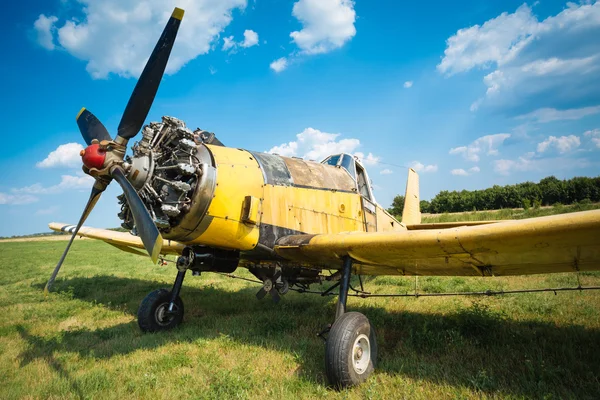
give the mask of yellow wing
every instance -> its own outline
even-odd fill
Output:
[[[83,237],[101,240],[110,244],[124,251],[138,254],[136,249],[140,249],[144,250],[144,246],[140,238],[132,235],[128,233],[82,226],[77,235]],[[185,245],[175,241],[165,240],[161,250],[161,254],[181,254]],[[56,223],[54,222],[49,224],[49,229],[60,232],[73,232],[75,225],[70,225],[62,223]],[[144,252],[138,253],[141,255],[148,255]]]
[[[282,238],[274,249],[279,255],[289,260],[336,268],[340,268],[342,257],[349,256],[356,261],[356,273],[370,275],[438,275],[442,276],[497,275],[516,275],[540,273],[596,270],[600,270],[600,210],[590,211],[475,226],[467,226],[443,229],[411,230],[400,232],[356,232],[316,235],[293,235]]]

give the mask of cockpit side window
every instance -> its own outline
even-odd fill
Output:
[[[341,156],[342,155],[335,155],[329,157],[325,160],[322,163],[335,166],[337,165]]]
[[[355,161],[353,157],[347,154],[344,154],[340,165],[348,171],[351,177],[355,180],[356,180],[356,176]]]
[[[349,175],[356,181],[356,174],[355,161],[352,155],[346,154],[340,154],[336,155],[330,156],[321,162],[324,164],[341,167],[348,171]]]
[[[357,180],[358,190],[361,195],[362,196],[370,200],[371,200],[371,197],[369,189],[369,184],[367,180],[367,178],[363,168],[362,168],[358,165],[356,165],[357,173]]]

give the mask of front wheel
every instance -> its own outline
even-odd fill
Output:
[[[154,332],[172,329],[181,323],[183,319],[184,307],[181,298],[178,296],[175,302],[175,306],[172,312],[168,310],[171,297],[171,292],[166,289],[159,289],[148,294],[141,303],[138,312],[138,325],[143,332]]]
[[[342,315],[333,325],[327,338],[325,359],[326,363],[326,372],[330,385],[339,388],[344,388],[357,385],[365,381],[375,368],[377,356],[377,345],[375,333],[368,320],[363,314],[356,312],[349,312]]]

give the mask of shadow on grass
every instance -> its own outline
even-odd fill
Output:
[[[380,351],[378,371],[459,387],[466,387],[490,394],[500,393],[529,397],[559,397],[596,398],[600,392],[600,331],[579,326],[560,327],[553,324],[529,321],[516,321],[501,313],[490,310],[484,303],[474,302],[472,306],[445,315],[408,312],[391,313],[380,307],[358,306],[351,309],[365,314],[376,328]],[[276,305],[269,301],[255,301],[255,286],[232,292],[209,286],[200,289],[183,286],[182,297],[186,305],[184,323],[175,330],[156,334],[141,334],[135,321],[92,331],[84,328],[63,332],[56,338],[37,337],[28,333],[22,326],[18,328],[20,334],[31,346],[19,357],[22,365],[39,358],[53,361],[54,351],[74,352],[83,357],[106,358],[143,349],[154,349],[173,342],[188,342],[225,337],[238,342],[260,346],[292,354],[300,365],[299,378],[324,384],[324,344],[314,334],[332,319],[334,302],[317,296],[290,294]],[[135,315],[140,300],[149,292],[157,288],[157,282],[108,276],[88,277],[56,282],[57,293]]]

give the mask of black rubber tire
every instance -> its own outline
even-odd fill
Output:
[[[179,295],[176,300],[176,313],[169,317],[164,317],[164,319],[160,319],[161,311],[168,307],[171,297],[171,292],[166,289],[158,289],[148,294],[141,303],[138,310],[138,325],[143,332],[155,332],[172,329],[181,323],[183,319],[184,309],[184,305]]]
[[[365,381],[374,370],[377,358],[377,345],[375,332],[368,320],[363,314],[356,312],[348,312],[341,316],[333,325],[329,333],[326,343],[326,350],[325,357],[327,378],[331,386],[341,389],[357,385]],[[370,352],[370,360],[368,366],[362,373],[358,373],[353,366],[353,347],[356,340],[362,333],[369,338]]]

